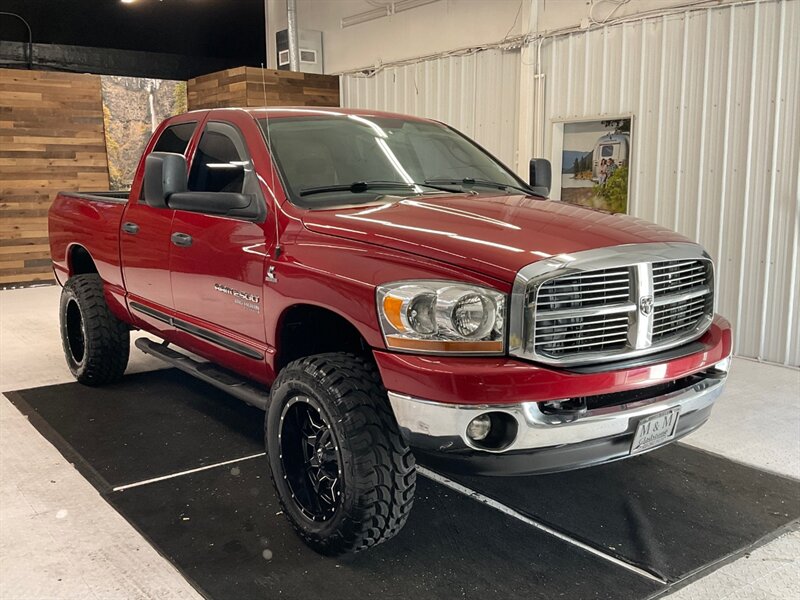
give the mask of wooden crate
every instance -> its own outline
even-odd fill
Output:
[[[239,67],[206,75],[189,80],[187,88],[189,110],[228,107],[293,106],[340,106],[338,76],[324,75],[264,69],[249,67]]]
[[[47,210],[59,190],[104,190],[109,186],[99,77],[91,75],[9,69],[0,69],[0,287],[12,287],[53,281],[49,252],[47,224]]]

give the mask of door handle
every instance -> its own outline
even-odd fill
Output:
[[[174,245],[183,247],[187,247],[192,245],[192,237],[189,235],[184,233],[176,232],[171,235],[171,240]]]
[[[122,226],[122,230],[127,233],[134,235],[138,234],[139,230],[139,226],[135,223],[131,222],[125,222]]]

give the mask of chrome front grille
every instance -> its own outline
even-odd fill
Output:
[[[640,244],[558,256],[526,267],[517,276],[511,303],[511,354],[551,364],[576,364],[616,360],[658,351],[684,343],[701,335],[709,326],[713,317],[713,264],[701,248],[693,244]]]
[[[667,261],[653,264],[653,286],[655,305],[653,320],[652,341],[656,343],[693,332],[706,315],[713,311],[713,275],[710,261],[703,260],[693,261]]]
[[[534,350],[539,354],[557,357],[587,349],[598,351],[607,350],[620,350],[627,343],[630,318],[627,312],[615,311],[604,315],[601,309],[630,304],[631,298],[632,276],[630,267],[582,272],[548,280],[530,291],[529,304],[536,307]]]

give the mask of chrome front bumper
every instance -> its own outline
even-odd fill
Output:
[[[411,446],[423,453],[437,455],[438,459],[472,463],[455,470],[489,474],[496,471],[527,473],[560,471],[619,459],[629,455],[631,442],[639,421],[647,416],[675,407],[680,407],[680,416],[675,439],[690,433],[707,420],[714,402],[722,391],[727,373],[710,371],[697,376],[697,381],[682,389],[635,402],[590,410],[570,420],[562,416],[542,412],[538,402],[497,405],[457,405],[438,403],[389,392],[389,397],[401,431]],[[466,434],[467,426],[474,418],[488,412],[500,412],[509,415],[516,421],[517,431],[514,440],[500,450],[487,449],[475,444]],[[508,468],[499,461],[507,457],[515,459],[507,461],[512,467]]]

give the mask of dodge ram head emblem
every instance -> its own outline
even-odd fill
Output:
[[[653,296],[648,295],[641,298],[639,302],[639,309],[641,313],[645,316],[649,316],[653,312],[654,304],[654,300]]]

